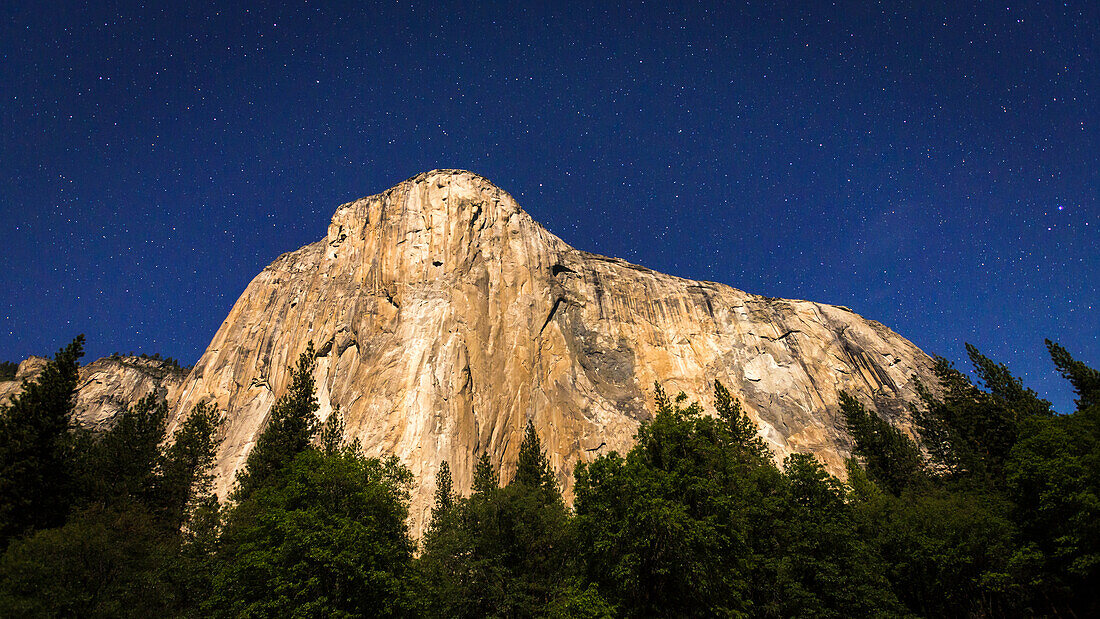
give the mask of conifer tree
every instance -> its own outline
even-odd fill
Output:
[[[329,416],[321,426],[318,437],[318,442],[322,452],[329,455],[337,453],[343,444],[345,428],[345,422],[337,404]]]
[[[455,501],[448,507],[449,466],[437,478],[436,507],[431,515],[433,519],[425,537],[420,567],[426,581],[433,584],[425,592],[427,614],[434,616],[463,617],[492,616],[528,617],[552,615],[551,606],[570,606],[578,591],[574,586],[576,572],[571,564],[574,556],[568,510],[564,506],[539,439],[532,424],[528,424],[521,447],[516,475],[503,489],[487,453],[483,453],[475,466],[473,495]]]
[[[1007,404],[1016,411],[1018,420],[1029,416],[1049,416],[1053,413],[1050,402],[1042,399],[1032,390],[1024,387],[1019,379],[1012,375],[1006,365],[997,363],[980,353],[976,347],[966,342],[966,349],[975,371],[985,388],[993,397]]]
[[[72,444],[70,434],[73,399],[78,377],[79,360],[84,354],[84,336],[80,335],[55,355],[35,382],[23,382],[23,390],[0,413],[0,547],[6,546],[8,541],[32,528],[47,528],[60,525],[68,512],[72,497]]]
[[[484,494],[499,488],[499,475],[493,465],[487,452],[484,450],[476,464],[473,475],[473,492],[476,494]]]
[[[552,493],[557,490],[556,480],[552,471],[547,457],[541,446],[541,442],[532,422],[528,420],[524,438],[520,446],[517,465],[517,471],[512,483],[524,484],[530,488],[541,488]]]
[[[111,503],[148,501],[154,484],[154,478],[162,456],[161,445],[165,441],[168,411],[166,401],[158,399],[156,393],[151,393],[120,413],[112,427],[88,443],[80,457],[77,491],[85,497],[86,502],[104,507]]]
[[[267,424],[247,458],[244,469],[238,479],[238,485],[232,496],[235,501],[242,501],[280,470],[288,465],[300,453],[309,447],[318,429],[316,412],[319,408],[315,393],[315,382],[312,375],[315,365],[315,352],[311,341],[300,355],[296,369],[291,369],[292,379],[287,393],[278,399],[272,407]]]
[[[944,358],[936,356],[933,370],[939,382],[939,394],[935,395],[927,388],[917,383],[922,407],[910,406],[924,446],[930,456],[932,468],[942,480],[963,483],[973,487],[1000,488],[1004,482],[1004,468],[1011,451],[1020,438],[1021,425],[1030,419],[1048,418],[1053,415],[1050,403],[1041,399],[1011,374],[1006,366],[994,362],[980,353],[975,347],[967,344],[967,351],[978,377],[986,389],[979,388]]]
[[[204,505],[210,508],[212,479],[211,471],[219,442],[217,432],[223,420],[212,403],[200,403],[193,408],[191,413],[175,432],[171,444],[166,450],[157,479],[155,506],[161,520],[168,528],[177,529],[184,524],[195,511]],[[214,501],[213,508],[218,504]]]
[[[869,476],[886,490],[899,496],[903,490],[924,480],[923,464],[919,449],[912,440],[873,411],[869,411],[857,400],[845,392],[840,393],[841,410],[847,430],[854,443],[853,453],[861,458]]]
[[[715,379],[714,386],[716,412],[719,418],[725,422],[725,429],[732,443],[741,447],[748,453],[759,458],[770,458],[770,453],[766,445],[757,433],[757,426],[743,411],[740,404],[719,381]]]
[[[432,512],[432,517],[433,521],[449,511],[453,507],[455,499],[453,489],[453,483],[448,461],[443,461],[440,465],[436,478],[436,488],[434,496],[434,506]]]
[[[1083,363],[1074,359],[1065,348],[1054,342],[1046,340],[1047,347],[1053,361],[1059,371],[1072,385],[1078,396],[1076,403],[1079,410],[1083,410],[1100,404],[1100,371],[1089,367]]]

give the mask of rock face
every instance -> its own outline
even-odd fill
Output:
[[[339,206],[324,239],[278,258],[250,283],[172,402],[178,416],[202,400],[213,400],[229,417],[217,463],[218,489],[224,495],[266,421],[270,406],[289,386],[289,367],[312,340],[317,350],[316,379],[324,418],[339,404],[350,437],[359,438],[369,455],[396,455],[410,467],[419,486],[413,488],[412,525],[417,533],[427,519],[438,464],[449,460],[457,489],[469,488],[474,460],[485,450],[500,467],[502,480],[511,478],[527,420],[534,422],[565,492],[571,498],[573,465],[611,450],[627,451],[639,424],[650,416],[654,380],[711,406],[713,380],[721,380],[740,401],[778,457],[810,451],[840,475],[850,444],[838,421],[838,392],[846,389],[902,426],[907,425],[904,402],[915,399],[913,376],[931,385],[931,359],[902,336],[843,307],[757,296],[721,284],[688,280],[574,249],[533,221],[508,194],[477,174],[456,170],[438,170],[418,175],[382,193]]]
[[[157,359],[128,356],[113,356],[100,359],[80,368],[75,407],[75,418],[81,425],[94,430],[104,430],[111,426],[117,414],[153,391],[172,401],[177,398],[177,392],[187,375],[186,371],[173,364]],[[21,391],[23,379],[34,380],[49,360],[41,357],[31,357],[21,362],[14,381],[0,382],[0,405],[8,403],[14,395]]]

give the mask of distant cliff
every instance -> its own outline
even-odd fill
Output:
[[[88,429],[101,430],[110,426],[119,412],[154,391],[173,401],[188,372],[172,362],[153,358],[133,356],[112,356],[99,359],[81,368],[79,378],[75,407],[77,421]],[[41,357],[31,357],[21,362],[14,381],[0,381],[0,405],[8,403],[13,395],[20,391],[23,379],[35,379],[49,360]]]

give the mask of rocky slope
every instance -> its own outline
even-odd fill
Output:
[[[76,420],[82,425],[93,430],[102,430],[110,427],[118,413],[153,391],[172,401],[176,400],[178,391],[188,373],[171,363],[157,359],[128,356],[112,356],[97,360],[80,368],[75,407]],[[23,379],[34,380],[49,360],[41,357],[31,357],[21,362],[14,381],[0,381],[0,406],[9,402],[11,397],[21,391]]]
[[[410,467],[419,486],[413,489],[412,524],[419,531],[428,513],[438,464],[449,460],[457,488],[469,488],[474,460],[485,449],[500,466],[505,480],[511,477],[526,421],[534,421],[569,498],[574,464],[610,450],[626,451],[639,424],[650,416],[654,380],[710,405],[713,380],[721,380],[742,402],[779,458],[794,451],[815,453],[834,473],[840,473],[850,444],[838,421],[838,391],[848,390],[905,426],[904,402],[915,398],[913,376],[930,383],[931,359],[903,337],[840,306],[755,296],[722,284],[681,279],[615,259],[575,250],[532,220],[508,194],[477,174],[455,170],[438,170],[418,175],[382,193],[339,206],[324,239],[278,258],[249,284],[182,387],[170,391],[177,417],[202,400],[213,400],[229,417],[217,464],[218,488],[224,495],[266,420],[269,407],[288,385],[290,365],[312,340],[318,352],[316,375],[323,417],[339,404],[349,431],[371,455],[396,454]]]

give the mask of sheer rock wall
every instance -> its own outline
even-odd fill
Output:
[[[339,206],[324,239],[278,258],[249,284],[186,381],[170,394],[176,418],[202,400],[212,400],[229,415],[217,464],[218,488],[224,496],[263,426],[272,403],[289,385],[289,368],[311,340],[317,351],[316,379],[324,418],[339,404],[350,437],[359,438],[369,455],[397,455],[415,475],[411,520],[417,533],[427,519],[438,464],[449,461],[457,489],[469,488],[475,460],[484,449],[500,467],[504,481],[511,477],[527,420],[534,421],[568,499],[572,496],[572,466],[609,450],[628,451],[637,427],[651,415],[653,381],[711,405],[713,380],[720,380],[738,397],[779,459],[792,452],[812,452],[838,475],[851,446],[838,418],[838,392],[846,389],[903,427],[908,425],[904,401],[915,399],[914,376],[932,385],[931,359],[905,338],[844,308],[806,301],[763,298],[717,283],[687,280],[572,248],[528,217],[511,196],[477,174],[456,170],[438,170],[418,175],[382,193]]]

